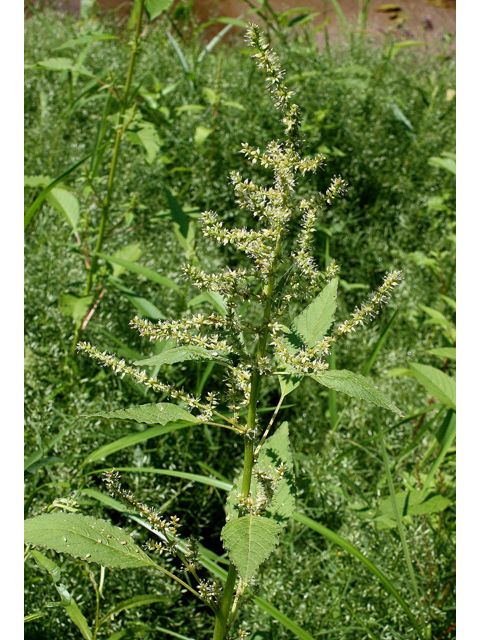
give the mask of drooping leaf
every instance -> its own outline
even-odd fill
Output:
[[[138,406],[127,409],[116,410],[108,412],[101,412],[89,414],[89,417],[100,417],[110,419],[115,419],[135,421],[139,423],[145,423],[151,425],[156,424],[165,425],[172,422],[182,421],[194,423],[199,423],[198,419],[186,410],[176,405],[169,403],[163,403],[153,404],[154,403]]]
[[[144,5],[149,21],[153,20],[166,10],[173,4],[173,0],[146,0]]]
[[[126,131],[126,136],[132,144],[142,146],[145,152],[145,158],[148,164],[152,164],[153,163],[162,144],[160,137],[156,129],[153,125],[149,124],[148,126],[143,126],[139,129]]]
[[[61,313],[72,318],[75,323],[82,321],[85,316],[87,311],[93,300],[93,295],[79,296],[72,294],[62,294],[59,303],[59,308]]]
[[[433,157],[429,158],[428,163],[432,166],[440,167],[446,170],[455,175],[456,175],[456,162],[455,158],[448,157],[446,154],[442,154],[446,157]]]
[[[301,383],[304,377],[291,375],[293,376],[280,375],[279,378],[282,396],[286,396],[297,388]]]
[[[26,543],[51,549],[59,553],[66,553],[91,563],[96,563],[108,568],[129,568],[147,566],[155,566],[152,560],[138,547],[127,533],[104,520],[78,514],[64,513],[51,513],[26,520],[24,524],[24,537]]]
[[[416,379],[432,396],[454,410],[456,410],[456,384],[454,379],[438,369],[429,365],[425,365],[416,363],[410,363],[409,365]]]
[[[92,156],[94,152],[90,152],[89,154],[69,168],[45,187],[25,213],[24,218],[24,230],[25,230],[36,212],[53,188],[88,159]]]
[[[170,364],[174,364],[180,362],[192,360],[199,361],[207,361],[214,360],[224,364],[231,364],[231,361],[226,353],[196,346],[181,346],[183,347],[174,348],[162,353],[143,360],[133,362],[137,366],[152,366]]]
[[[97,256],[115,265],[123,266],[123,271],[127,270],[143,276],[149,280],[179,292],[180,288],[174,281],[167,277],[163,276],[152,270],[125,259],[119,257],[115,254],[112,256],[107,256],[106,254],[96,253]]]
[[[298,336],[307,347],[312,347],[325,336],[333,322],[337,303],[337,295],[338,279],[335,278],[327,285],[315,300],[306,307],[293,321],[290,328],[291,333],[286,335],[285,339],[298,349],[299,345],[297,339]]]
[[[178,241],[184,250],[188,253],[192,251],[194,246],[194,230],[189,217],[184,212],[180,204],[170,190],[164,186],[163,189],[167,198],[168,205],[170,210],[170,214],[174,224],[174,231]]]
[[[117,277],[123,273],[127,268],[121,262],[127,261],[133,263],[140,258],[142,252],[140,243],[127,245],[115,251],[110,260],[113,266],[113,276]]]
[[[194,136],[194,140],[197,147],[201,147],[204,143],[207,137],[210,136],[213,131],[213,128],[208,128],[202,125],[196,127]]]
[[[170,423],[163,426],[159,425],[138,433],[131,434],[101,447],[90,453],[81,465],[83,466],[88,463],[103,459],[116,452],[143,442],[151,438],[157,437],[177,430],[192,426],[192,421],[184,421],[180,422]]]
[[[74,231],[76,232],[79,218],[79,202],[76,196],[70,191],[64,188],[56,187],[51,190],[46,197],[47,201],[68,222]]]
[[[456,347],[445,347],[443,348],[439,348],[428,350],[427,353],[437,356],[443,360],[448,359],[454,361],[456,360]]]
[[[70,40],[55,48],[52,50],[55,51],[61,50],[63,49],[76,47],[96,41],[110,39],[118,39],[117,36],[110,35],[103,33],[96,33],[94,34],[86,34]]]
[[[275,520],[255,515],[248,515],[230,521],[223,527],[221,536],[230,558],[235,565],[240,575],[244,581],[249,581],[259,567],[270,555],[278,542],[278,535],[282,528]]]
[[[395,494],[395,499],[399,511],[402,516],[413,515],[425,515],[442,511],[452,504],[451,500],[440,495],[431,496],[426,499],[420,491],[402,491]],[[393,521],[394,513],[392,499],[389,497],[381,501],[377,510],[376,516],[387,516],[391,517],[393,526],[396,526]]]
[[[401,416],[405,415],[391,401],[366,378],[359,374],[346,370],[340,370],[330,371],[328,370],[322,374],[309,376],[320,384],[330,389],[344,393],[351,397],[368,401],[373,403],[378,406],[393,412]]]

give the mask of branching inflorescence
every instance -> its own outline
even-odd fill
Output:
[[[260,379],[266,375],[280,372],[297,375],[323,375],[329,366],[326,360],[333,343],[375,317],[402,277],[398,271],[387,274],[378,290],[329,335],[323,336],[313,344],[294,347],[285,338],[284,322],[293,301],[308,301],[317,295],[339,272],[334,261],[322,272],[312,256],[315,227],[323,208],[344,193],[347,184],[339,177],[334,177],[325,194],[317,194],[308,200],[297,198],[295,191],[299,175],[316,172],[325,163],[322,154],[308,159],[302,156],[302,145],[300,109],[292,100],[294,93],[285,87],[278,59],[266,43],[258,26],[252,24],[247,34],[258,65],[265,72],[267,84],[277,109],[281,112],[285,136],[283,141],[272,141],[263,152],[244,143],[241,151],[252,165],[258,164],[273,171],[273,186],[265,189],[233,172],[231,178],[238,206],[251,212],[258,221],[259,229],[227,228],[214,212],[208,211],[202,214],[203,234],[222,245],[230,245],[251,259],[251,267],[224,270],[214,274],[207,273],[197,266],[184,265],[184,274],[199,291],[217,292],[223,297],[226,314],[198,315],[171,321],[152,322],[135,317],[130,324],[151,341],[173,339],[180,346],[204,348],[215,359],[219,352],[231,356],[231,364],[227,366],[224,386],[218,394],[209,394],[202,399],[155,378],[149,378],[146,373],[86,343],[80,343],[77,348],[122,376],[127,375],[154,391],[181,402],[200,419],[210,420],[215,414],[223,425],[227,423],[246,438],[243,482],[238,502],[240,514],[261,514],[269,503],[284,472],[283,466],[276,470],[254,470],[254,444],[258,437],[257,407]],[[119,488],[115,474],[107,477],[110,489],[135,507],[166,539],[155,548],[172,550],[176,544],[177,520],[165,521]],[[226,603],[220,608],[214,639],[225,637],[228,615],[222,610],[230,607],[236,574],[233,568],[225,588]],[[200,582],[202,597],[217,603],[219,595],[217,587]],[[293,249],[287,254],[285,239],[294,229],[298,229]],[[196,570],[195,546],[193,542],[185,560]],[[252,473],[258,486],[256,498],[252,501],[250,494]],[[249,410],[246,421],[241,420],[245,407]],[[257,309],[250,317],[249,309]]]

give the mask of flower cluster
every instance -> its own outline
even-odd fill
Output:
[[[122,488],[120,481],[120,474],[113,469],[104,472],[104,480],[111,496],[129,505],[143,517],[144,517],[151,526],[154,532],[161,538],[161,542],[151,542],[147,543],[146,548],[151,551],[156,550],[161,552],[166,551],[176,557],[177,551],[178,538],[177,534],[180,526],[178,517],[172,515],[169,520],[162,518],[161,515],[152,508],[138,501],[132,493]]]

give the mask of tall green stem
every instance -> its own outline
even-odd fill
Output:
[[[128,98],[133,77],[134,68],[139,47],[141,25],[144,6],[144,0],[140,0],[138,15],[133,39],[130,59],[125,86],[120,108],[118,126],[115,137],[112,159],[110,165],[109,175],[106,195],[102,207],[99,230],[97,240],[88,275],[85,291],[85,295],[89,295],[93,285],[93,280],[98,267],[98,258],[97,254],[101,251],[105,237],[105,232],[113,191],[122,138],[124,133],[123,122],[125,113],[128,105]]]
[[[269,327],[273,298],[273,294],[279,257],[280,255],[282,235],[280,231],[277,239],[272,266],[267,284],[265,307],[261,325],[262,329],[257,345],[256,358],[257,362],[264,357],[270,332]],[[234,593],[234,587],[237,575],[235,566],[230,564],[221,602],[216,618],[213,640],[224,640],[226,634]],[[260,388],[260,382],[261,376],[257,367],[252,374],[247,422],[247,434],[252,434],[255,429],[258,397]],[[241,495],[247,497],[250,491],[252,473],[254,462],[254,443],[250,436],[245,436],[245,444],[244,465]]]

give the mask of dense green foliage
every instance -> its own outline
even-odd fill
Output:
[[[452,300],[454,296],[454,176],[434,159],[454,150],[455,101],[447,100],[447,90],[454,86],[454,63],[446,56],[405,49],[395,54],[373,45],[319,51],[303,36],[277,50],[303,114],[310,154],[322,151],[327,157],[327,171],[299,189],[326,191],[332,174],[340,174],[349,185],[346,198],[333,204],[316,232],[317,260],[323,265],[335,258],[342,267],[338,298],[341,317],[346,317],[388,269],[402,269],[405,278],[390,307],[368,333],[359,329],[335,354],[336,366],[361,373],[395,308],[399,310],[368,375],[409,416],[407,420],[331,392],[308,379],[289,396],[280,418],[289,422],[296,479],[298,510],[349,541],[386,574],[410,606],[414,599],[390,500],[377,425],[383,430],[395,488],[422,601],[422,614],[412,607],[415,616],[431,625],[431,638],[449,638],[454,617],[454,451],[451,440],[432,482],[442,507],[410,512],[400,492],[421,489],[448,431],[445,406],[435,402],[421,418],[431,395],[414,376],[388,377],[389,370],[408,367],[409,362],[435,366],[442,362],[427,350],[454,345]],[[30,466],[26,473],[26,517],[37,515],[54,502],[72,496],[85,516],[103,517],[142,538],[145,532],[109,503],[99,471],[112,466],[131,468],[122,479],[143,501],[180,516],[183,528],[220,556],[225,497],[222,487],[192,482],[174,474],[136,473],[134,467],[199,474],[232,483],[241,463],[242,446],[233,434],[204,427],[180,430],[145,441],[139,434],[147,427],[133,422],[110,422],[84,416],[162,400],[126,378],[122,379],[71,353],[75,324],[58,307],[64,293],[81,294],[86,283],[82,255],[70,227],[47,200],[26,229],[25,329],[26,417],[25,447]],[[179,244],[166,187],[186,212],[192,229],[199,212],[213,208],[226,223],[251,224],[244,211],[239,213],[227,172],[238,169],[244,177],[254,176],[239,150],[243,140],[261,148],[281,133],[262,76],[240,43],[218,44],[187,78],[161,22],[151,26],[140,53],[136,74],[138,131],[154,125],[151,156],[132,134],[123,144],[111,212],[112,226],[120,222],[106,241],[104,251],[109,256],[124,246],[141,243],[136,262],[178,283],[179,292],[105,261],[104,276],[115,274],[120,287],[109,286],[81,337],[133,361],[154,355],[127,324],[138,311],[131,298],[149,300],[167,319],[185,313],[199,292],[184,285],[179,271],[189,246]],[[276,550],[261,569],[260,594],[315,638],[417,638],[400,606],[358,560],[297,520],[289,523]],[[55,178],[91,151],[104,106],[106,94],[90,87],[93,78],[31,67],[26,72],[26,176]],[[160,598],[148,606],[126,610],[101,627],[99,639],[129,627],[126,637],[160,637],[169,630],[196,640],[212,637],[208,609],[150,570],[107,570],[100,607],[102,617],[120,601],[150,593]],[[82,48],[53,51],[64,42],[96,29],[119,36],[119,40],[92,41],[80,63],[95,77],[122,84],[128,62],[130,33],[118,33],[111,23],[77,23],[47,12],[26,22],[26,63],[69,55],[75,60]],[[87,565],[68,556],[50,556],[62,565],[62,580],[88,621],[95,617],[95,593]],[[161,377],[200,394],[208,378],[210,389],[221,379],[220,366],[200,361],[162,366]],[[52,579],[29,558],[27,562],[25,612],[31,614],[58,598]],[[27,624],[26,638],[79,638],[79,632],[60,606]],[[254,604],[247,606],[243,623],[257,640],[296,637]],[[197,231],[195,253],[203,268],[212,272],[222,265],[237,266],[244,259],[231,249],[220,250]],[[98,225],[98,210],[81,168],[66,179],[92,226]],[[179,21],[184,55],[191,68],[205,44]],[[133,447],[115,449],[104,461],[91,453],[132,433],[139,435]],[[261,407],[275,407],[281,390],[272,384],[262,390]],[[107,148],[99,173],[98,188],[104,189],[111,149]],[[254,180],[267,183],[267,172],[259,167]],[[39,192],[26,188],[27,208]],[[232,452],[238,454],[238,468],[231,468]],[[446,372],[454,375],[454,363],[448,358]],[[77,230],[83,243],[83,224]]]

